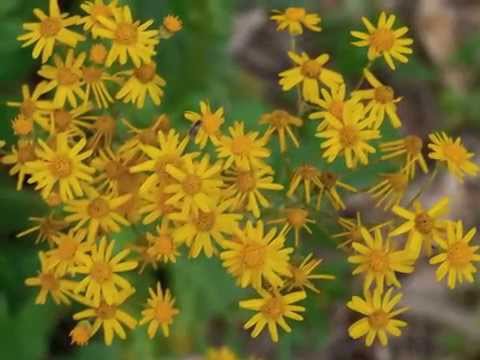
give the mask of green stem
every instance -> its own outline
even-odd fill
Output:
[[[362,71],[362,75],[358,82],[353,91],[355,91],[359,90],[361,86],[362,86],[365,79],[364,70],[371,70],[369,69],[373,66],[374,60],[370,60],[366,67]]]
[[[419,190],[408,203],[407,208],[410,208],[415,201],[430,187],[436,177],[438,173],[438,166],[435,166],[434,170],[433,171],[426,181],[422,185]]]

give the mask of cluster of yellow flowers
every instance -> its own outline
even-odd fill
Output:
[[[358,46],[367,46],[369,63],[363,74],[370,88],[348,92],[341,74],[326,67],[329,54],[312,57],[296,50],[295,39],[305,29],[320,31],[320,17],[301,8],[289,8],[272,16],[280,29],[290,32],[292,68],[279,74],[283,90],[297,89],[299,109],[295,116],[281,109],[262,116],[258,122],[269,126],[263,133],[246,129],[242,120],[225,127],[224,108],[213,109],[208,101],[200,102],[198,111],[185,111],[184,118],[191,123],[189,134],[182,134],[172,127],[168,116],[160,113],[147,128],[137,128],[114,113],[113,106],[120,101],[142,108],[147,100],[159,106],[166,81],[158,75],[153,58],[160,40],[166,40],[182,29],[182,23],[176,16],[167,16],[159,27],[154,28],[152,19],[143,23],[133,18],[130,8],[115,1],[84,1],[81,16],[61,13],[56,0],[50,0],[48,14],[38,8],[33,11],[39,21],[24,24],[25,33],[17,38],[26,46],[33,46],[33,58],[41,58],[40,81],[32,90],[25,84],[22,89],[23,100],[8,103],[20,111],[11,126],[20,139],[1,160],[11,166],[10,174],[18,178],[17,191],[27,182],[36,188],[50,208],[48,216],[30,218],[35,225],[17,236],[37,233],[37,240],[44,248],[39,252],[40,268],[38,275],[25,280],[27,285],[41,288],[35,302],[43,305],[49,296],[57,303],[78,303],[85,308],[73,315],[78,324],[69,333],[74,344],[83,345],[102,328],[106,345],[110,345],[115,337],[126,338],[125,329],[147,324],[148,337],[154,338],[160,327],[165,337],[178,312],[171,292],[159,283],[152,285],[139,320],[125,311],[124,304],[135,291],[135,285],[127,280],[126,273],[173,262],[186,250],[189,257],[218,257],[240,288],[252,288],[259,296],[238,302],[241,308],[256,312],[243,326],[255,337],[267,327],[273,341],[278,341],[278,327],[290,333],[291,328],[286,319],[301,320],[305,308],[297,304],[311,292],[319,292],[315,280],[330,280],[335,277],[315,272],[322,261],[309,254],[303,257],[298,246],[304,230],[310,233],[314,215],[322,210],[323,195],[328,196],[334,216],[347,207],[338,190],[360,191],[340,180],[340,175],[306,162],[289,174],[289,184],[275,183],[275,170],[268,164],[273,136],[278,136],[281,153],[286,157],[287,141],[298,147],[302,146],[295,129],[303,126],[305,116],[319,121],[317,132],[323,157],[330,163],[343,156],[348,172],[369,163],[369,157],[377,151],[372,142],[381,139],[385,116],[395,128],[402,125],[396,109],[401,98],[370,71],[372,63],[382,56],[390,68],[395,69],[395,61],[406,62],[412,40],[404,37],[408,28],[393,29],[395,16],[382,13],[376,26],[363,18],[368,33],[352,32]],[[348,329],[353,338],[365,337],[368,346],[378,337],[385,346],[388,334],[397,336],[406,323],[395,318],[407,308],[396,308],[402,296],[392,290],[400,285],[395,273],[411,273],[420,256],[428,256],[431,264],[438,264],[437,279],[448,278],[448,286],[454,288],[456,281],[473,281],[474,261],[480,260],[476,246],[470,245],[475,229],[464,234],[462,223],[443,219],[449,200],[443,199],[427,210],[417,200],[421,193],[402,206],[406,191],[418,168],[428,173],[421,138],[411,135],[396,141],[380,143],[381,160],[402,159],[398,172],[379,175],[381,182],[367,190],[377,205],[397,216],[394,220],[367,228],[360,219],[337,218],[344,231],[333,236],[347,239],[342,244],[351,254],[347,260],[356,266],[353,274],[364,274],[364,298],[354,296],[347,306],[365,316]],[[442,132],[430,135],[429,157],[444,165],[460,180],[479,171],[459,138],[454,140]],[[139,236],[121,249],[112,238],[125,228],[133,228]],[[286,196],[281,198],[281,215],[273,217],[263,210],[272,206],[271,197],[286,188]],[[303,186],[304,196],[297,196]]]

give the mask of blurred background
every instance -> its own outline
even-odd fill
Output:
[[[351,278],[345,255],[328,235],[340,231],[334,224],[318,217],[313,236],[303,237],[304,253],[311,251],[325,259],[319,270],[337,275],[337,281],[321,283],[321,294],[308,296],[306,321],[293,324],[292,334],[282,334],[278,345],[272,345],[266,333],[253,341],[241,326],[251,313],[238,309],[238,300],[251,297],[254,293],[236,288],[232,279],[223,269],[218,259],[187,261],[185,256],[174,265],[157,271],[148,271],[136,280],[139,294],[131,306],[138,315],[146,294],[146,286],[159,279],[171,288],[182,313],[176,318],[170,338],[158,337],[149,342],[144,326],[137,328],[126,341],[116,340],[112,347],[106,347],[99,335],[85,348],[70,347],[68,333],[75,323],[70,319],[76,308],[59,307],[50,302],[42,306],[33,304],[37,289],[24,287],[24,278],[35,275],[39,265],[32,237],[17,239],[14,235],[29,226],[28,217],[46,215],[46,209],[37,194],[29,187],[20,192],[15,192],[15,179],[7,176],[8,169],[2,165],[0,173],[0,360],[67,359],[201,359],[207,348],[227,345],[241,358],[294,359],[480,359],[480,294],[478,285],[467,286],[451,291],[434,280],[433,268],[420,263],[414,274],[403,280],[406,303],[412,308],[406,317],[409,325],[403,337],[393,340],[389,348],[366,349],[361,341],[355,342],[349,339],[346,330],[353,319],[345,304],[352,294],[360,291],[360,285]],[[184,22],[184,29],[173,38],[160,44],[157,57],[159,73],[167,80],[166,95],[160,109],[148,105],[142,111],[126,110],[122,115],[141,127],[149,124],[154,116],[164,113],[171,115],[174,126],[184,129],[188,126],[182,115],[185,110],[197,110],[199,100],[209,99],[214,107],[225,106],[227,125],[240,118],[255,129],[261,114],[278,108],[295,111],[294,94],[283,94],[277,85],[277,73],[289,67],[287,33],[276,33],[274,24],[268,20],[271,9],[282,9],[289,6],[303,6],[322,15],[322,33],[306,33],[299,45],[312,55],[322,52],[329,52],[333,59],[330,66],[343,74],[352,89],[367,61],[364,50],[351,46],[349,31],[362,29],[361,15],[375,19],[381,9],[392,11],[399,16],[399,21],[411,28],[410,36],[415,40],[414,55],[393,74],[382,64],[373,71],[404,97],[399,109],[405,132],[426,136],[433,129],[445,129],[453,135],[461,135],[470,150],[480,154],[480,2],[476,0],[256,0],[120,0],[124,4],[131,4],[137,19],[155,18],[158,24],[166,14],[179,15]],[[24,83],[36,84],[38,65],[31,60],[31,48],[21,49],[16,37],[21,31],[22,22],[31,21],[33,7],[47,8],[47,0],[0,0],[0,103],[20,98],[20,86]],[[442,194],[450,195],[452,200],[451,218],[462,218],[468,226],[479,225],[480,182],[476,179],[461,185],[447,175],[437,179],[424,197],[425,202],[432,202]],[[309,122],[301,131],[302,148],[289,154],[295,167],[307,159],[322,166],[317,140],[312,136],[315,126]],[[344,177],[345,181],[360,188],[372,183],[375,174],[386,165],[367,167]],[[10,144],[15,142],[10,126],[15,110],[1,105],[0,137]],[[361,195],[350,199],[348,215],[372,207],[367,198]],[[79,13],[79,0],[59,0],[63,11]],[[271,160],[278,170],[282,159],[277,155]],[[400,135],[388,129],[387,138]],[[129,237],[128,233],[116,237]]]

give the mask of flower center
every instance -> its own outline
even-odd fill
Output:
[[[18,162],[18,163],[23,164],[29,161],[32,161],[36,159],[34,148],[33,144],[28,143],[24,143],[26,144],[19,145],[17,154]]]
[[[340,131],[339,133],[340,139],[341,144],[346,148],[355,146],[359,141],[359,131],[354,127],[349,125],[345,125]]]
[[[374,89],[374,96],[376,101],[382,104],[386,104],[391,103],[394,99],[394,91],[392,87],[388,86],[381,86]]]
[[[15,134],[20,135],[27,135],[31,133],[33,129],[33,122],[24,117],[25,116],[20,115],[13,123],[12,127],[13,127]]]
[[[92,330],[91,326],[87,323],[81,323],[77,325],[76,325],[74,329],[70,333],[72,344],[76,344],[80,346],[86,345],[88,342],[92,334]]]
[[[92,267],[90,274],[93,280],[100,284],[104,283],[108,281],[112,278],[112,274],[113,274],[111,267],[108,263],[102,262],[96,262]]]
[[[287,219],[288,221],[292,226],[296,228],[300,228],[306,224],[306,220],[308,215],[308,213],[306,210],[298,208],[294,208],[296,209],[291,209],[287,210]]]
[[[215,223],[215,214],[212,212],[204,212],[200,210],[195,220],[195,224],[197,228],[200,232],[209,232],[213,227]]]
[[[304,8],[296,7],[291,7],[286,9],[285,14],[286,17],[289,21],[296,22],[303,20],[306,14],[306,12]]]
[[[155,309],[155,318],[158,322],[162,324],[169,323],[172,319],[174,312],[172,308],[169,303],[162,301],[160,301],[156,304]]]
[[[423,146],[423,142],[422,139],[417,136],[413,135],[412,135],[405,137],[404,144],[405,148],[408,154],[414,156],[418,155],[421,151]]]
[[[63,240],[59,245],[57,249],[57,254],[60,259],[64,261],[67,261],[73,259],[78,247],[78,243],[74,240],[72,238],[68,237]]]
[[[373,46],[377,51],[377,52],[381,52],[390,50],[393,46],[395,42],[395,36],[393,32],[389,29],[383,28],[379,28],[370,36],[370,41]]]
[[[127,172],[127,168],[119,162],[117,161],[109,161],[105,166],[105,172],[108,178],[112,180],[118,179],[121,175]]]
[[[40,25],[40,34],[44,37],[53,37],[57,35],[63,27],[62,22],[60,18],[56,18],[48,17],[43,20],[42,21]]]
[[[246,267],[251,268],[258,268],[264,265],[266,258],[266,253],[267,253],[265,245],[259,245],[254,243],[245,246],[243,253],[243,262]]]
[[[389,270],[389,262],[388,255],[389,254],[384,251],[379,250],[375,250],[370,253],[370,266],[373,272],[384,273]]]
[[[113,305],[109,305],[102,301],[99,306],[100,307],[96,308],[96,313],[97,317],[103,320],[105,320],[114,319],[116,314],[117,308]]]
[[[255,177],[252,172],[239,172],[237,175],[236,182],[237,186],[240,191],[241,192],[246,193],[252,191],[256,188],[256,181]]]
[[[73,165],[71,160],[67,157],[62,155],[58,155],[57,157],[52,160],[49,164],[49,169],[53,176],[60,179],[69,177],[72,174],[73,170]]]
[[[151,128],[149,128],[141,131],[138,136],[140,142],[145,145],[150,145],[154,146],[156,142],[156,137],[157,131]]]
[[[155,238],[155,242],[152,246],[153,252],[158,255],[169,255],[173,253],[175,249],[175,247],[173,239],[170,235],[162,234]]]
[[[240,135],[233,139],[231,146],[231,147],[233,154],[238,155],[244,155],[248,153],[251,149],[252,145],[252,141],[249,136],[245,135]]]
[[[281,298],[277,297],[273,297],[269,299],[265,302],[265,303],[261,308],[261,312],[262,312],[264,316],[270,319],[275,320],[279,318],[284,314],[284,308],[283,303]]]
[[[466,161],[468,160],[468,156],[467,152],[464,147],[458,144],[454,143],[450,144],[445,144],[443,147],[445,157],[457,166],[462,164]]]
[[[97,198],[91,201],[87,208],[87,211],[90,216],[90,217],[95,218],[97,219],[102,218],[108,215],[110,211],[109,203],[104,199],[100,197]]]
[[[340,120],[343,119],[343,114],[344,102],[339,100],[333,100],[330,105],[329,108],[329,112],[336,118]]]
[[[463,267],[467,265],[472,261],[474,253],[471,248],[468,244],[462,241],[458,241],[450,246],[447,253],[447,257],[451,265],[455,267]]]
[[[135,77],[141,82],[145,84],[150,83],[154,78],[156,74],[156,66],[153,62],[149,64],[144,64],[138,68],[135,69],[134,72]]]
[[[67,131],[73,119],[72,115],[67,111],[63,110],[55,110],[53,114],[54,121],[56,129],[61,132]]]
[[[323,171],[320,175],[320,181],[324,186],[326,189],[330,189],[332,188],[336,185],[337,181],[337,175],[331,172],[327,171]]]
[[[40,284],[41,282],[41,287],[50,291],[55,291],[59,289],[59,282],[56,278],[52,273],[43,273],[39,275]]]
[[[300,287],[304,286],[307,283],[308,279],[307,275],[302,269],[292,266],[291,268],[291,272],[295,286]]]
[[[89,56],[89,58],[93,63],[98,64],[103,64],[108,54],[108,52],[104,45],[100,44],[94,44],[90,49]]]
[[[427,213],[423,212],[415,216],[415,227],[419,232],[423,234],[427,234],[431,233],[434,223],[433,225],[433,220]]]
[[[283,128],[287,126],[288,126],[289,122],[290,116],[287,111],[279,110],[275,110],[271,115],[268,120],[269,123],[273,126],[277,128]]]
[[[196,194],[201,191],[202,186],[202,182],[201,178],[195,175],[187,175],[187,176],[184,180],[182,186],[186,194],[192,195]]]
[[[382,310],[378,310],[369,315],[368,320],[369,323],[372,328],[377,329],[384,329],[387,325],[389,321],[389,314]]]
[[[102,68],[97,68],[92,66],[90,67],[85,67],[82,69],[84,81],[89,84],[97,82],[101,79],[103,72]]]
[[[105,133],[113,133],[115,129],[116,124],[114,118],[108,115],[104,115],[97,117],[94,127],[98,130]]]
[[[389,174],[387,177],[388,181],[392,188],[394,192],[401,193],[405,190],[408,184],[408,177],[404,174],[398,173],[400,174]]]
[[[20,107],[20,110],[22,114],[23,115],[27,118],[31,118],[35,112],[36,110],[36,106],[34,101],[30,99],[25,99],[22,103]]]
[[[308,60],[303,64],[301,68],[301,72],[305,77],[314,79],[318,79],[323,69],[322,65],[316,61],[314,60]]]
[[[115,32],[115,40],[121,44],[127,46],[136,44],[138,37],[138,35],[137,26],[133,24],[125,22],[122,22],[117,25],[117,28]]]
[[[202,127],[205,132],[210,135],[213,135],[217,133],[219,128],[221,124],[221,119],[217,116],[214,114],[208,113],[210,114],[205,114],[202,119]]]
[[[183,25],[182,21],[177,17],[169,15],[165,17],[163,21],[163,25],[167,31],[171,33],[175,33],[181,30]]]
[[[111,9],[107,5],[103,4],[95,4],[91,7],[90,14],[91,16],[95,22],[97,22],[97,18],[101,16],[105,17],[109,17],[113,16]]]
[[[70,68],[65,67],[61,67],[57,69],[57,80],[60,86],[71,86],[75,84],[79,81],[79,76],[73,72]]]
[[[319,175],[319,171],[313,166],[309,165],[306,165],[299,167],[296,172],[299,176],[305,180],[315,180]]]

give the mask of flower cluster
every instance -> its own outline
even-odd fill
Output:
[[[367,346],[377,338],[386,345],[388,334],[397,336],[406,323],[395,318],[407,309],[396,307],[402,296],[393,289],[401,286],[397,275],[411,273],[420,257],[427,256],[432,264],[438,264],[437,279],[447,278],[448,287],[454,287],[457,281],[473,281],[477,247],[470,244],[476,230],[464,234],[462,222],[445,219],[449,199],[445,198],[426,210],[416,198],[406,202],[406,191],[418,168],[429,173],[422,139],[414,135],[387,142],[381,140],[386,117],[395,129],[402,125],[396,106],[402,101],[392,87],[381,82],[370,70],[374,61],[381,56],[392,70],[396,61],[406,62],[412,40],[404,37],[408,28],[394,29],[395,16],[382,13],[376,26],[363,19],[369,33],[352,32],[357,46],[368,46],[369,64],[363,72],[369,88],[349,91],[342,75],[329,66],[330,55],[311,56],[296,49],[295,40],[305,29],[320,32],[320,17],[297,7],[273,14],[279,31],[288,30],[293,40],[289,55],[293,67],[280,73],[279,85],[286,91],[296,88],[299,108],[295,115],[281,108],[259,117],[260,130],[247,128],[243,121],[230,122],[223,107],[215,107],[207,100],[183,114],[191,129],[185,134],[177,130],[167,114],[158,114],[146,128],[137,128],[113,110],[120,102],[142,109],[146,103],[160,106],[167,82],[158,74],[154,58],[160,41],[166,40],[182,29],[182,20],[170,15],[157,27],[152,20],[137,21],[129,8],[115,1],[84,1],[81,15],[62,14],[56,0],[50,0],[48,12],[35,9],[36,22],[24,24],[25,33],[17,38],[26,46],[33,46],[32,58],[41,58],[40,81],[34,88],[22,86],[22,100],[7,103],[19,111],[11,125],[18,139],[1,161],[10,166],[10,175],[17,177],[17,191],[32,183],[51,210],[46,216],[31,218],[35,225],[18,235],[38,234],[40,268],[37,275],[26,279],[26,285],[40,287],[36,302],[77,303],[84,308],[72,316],[78,322],[70,334],[73,344],[84,345],[100,330],[109,346],[115,337],[126,339],[126,331],[145,324],[148,336],[153,339],[159,330],[166,337],[175,318],[181,315],[170,290],[157,283],[149,287],[144,309],[135,316],[125,305],[137,289],[132,272],[143,272],[175,261],[179,256],[218,258],[239,287],[256,292],[255,298],[239,301],[239,307],[255,313],[244,325],[254,338],[267,328],[273,342],[279,339],[278,329],[291,332],[290,320],[302,320],[305,309],[299,302],[319,292],[317,280],[334,280],[333,276],[316,272],[322,260],[311,254],[302,254],[301,241],[313,226],[322,226],[323,211],[335,217],[348,206],[340,194],[362,191],[340,180],[343,175],[309,162],[288,170],[284,180],[269,163],[276,149],[274,138],[278,136],[279,152],[288,158],[288,145],[303,146],[298,131],[310,119],[319,120],[316,135],[323,158],[328,164],[343,157],[347,173],[369,164],[369,158],[383,152],[379,160],[399,161],[398,172],[379,175],[380,181],[366,191],[394,220],[367,226],[359,219],[337,218],[345,231],[333,236],[347,238],[343,245],[350,253],[347,260],[356,266],[352,274],[364,276],[364,297],[354,296],[347,306],[364,316],[348,330],[353,339],[365,336]],[[477,174],[478,168],[459,138],[455,140],[444,133],[430,134],[429,156],[460,179]],[[137,236],[128,243],[116,241],[116,234],[132,227]],[[79,51],[79,43],[84,43],[86,51]],[[331,205],[323,204],[324,194]]]

